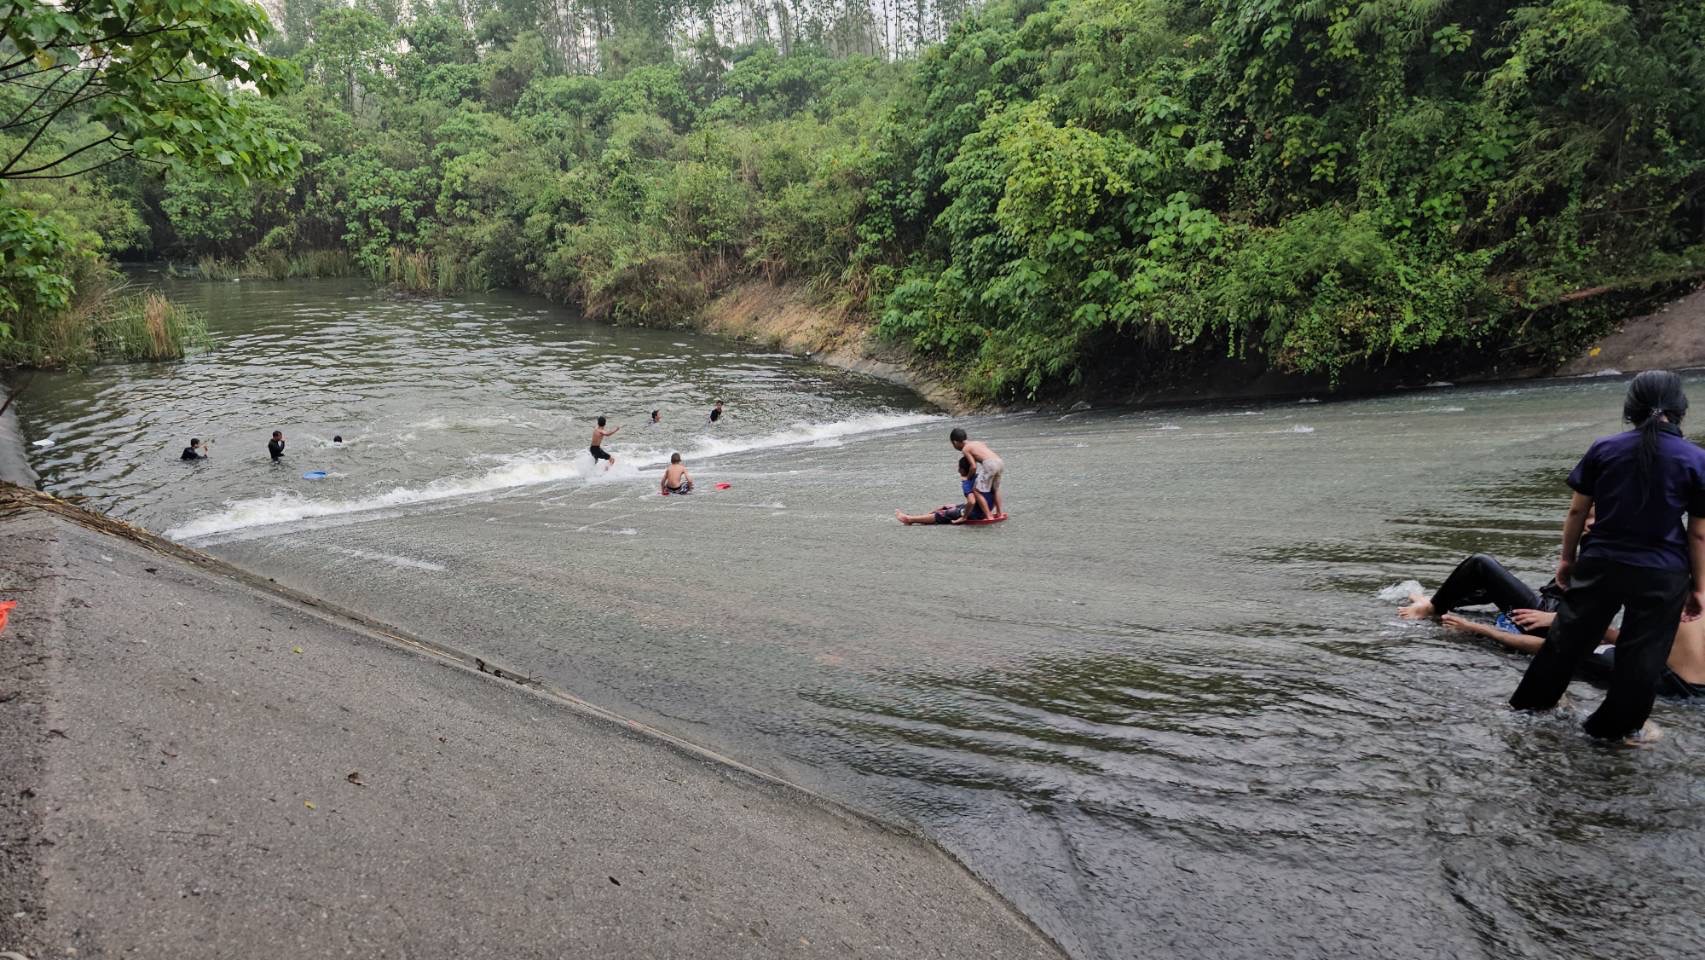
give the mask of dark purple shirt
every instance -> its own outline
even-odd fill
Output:
[[[1659,448],[1651,476],[1643,484],[1637,467],[1641,432],[1633,430],[1596,440],[1568,478],[1570,488],[1594,499],[1597,519],[1582,541],[1579,557],[1592,557],[1640,567],[1687,570],[1691,567],[1682,515],[1705,516],[1705,450],[1684,438],[1676,428],[1669,427],[1659,434]]]

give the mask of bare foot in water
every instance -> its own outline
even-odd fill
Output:
[[[1401,619],[1420,620],[1432,618],[1435,612],[1429,597],[1417,591],[1410,593],[1408,606],[1400,607],[1398,614]]]
[[[1631,747],[1649,747],[1661,740],[1663,736],[1662,728],[1648,720],[1641,729],[1623,739],[1624,744]]]

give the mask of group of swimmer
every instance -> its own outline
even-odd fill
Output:
[[[1416,592],[1399,612],[1406,619],[1436,618],[1449,627],[1493,640],[1534,657],[1509,702],[1517,710],[1540,711],[1556,708],[1573,676],[1607,686],[1605,701],[1585,720],[1584,730],[1593,737],[1639,744],[1656,740],[1661,732],[1649,719],[1656,697],[1705,698],[1705,502],[1705,450],[1685,438],[1680,427],[1689,405],[1679,375],[1656,369],[1635,376],[1626,393],[1623,416],[1633,429],[1596,440],[1566,479],[1573,493],[1564,523],[1561,554],[1553,579],[1535,591],[1487,555],[1474,555],[1460,564],[1431,597]],[[1484,604],[1495,605],[1501,613],[1494,626],[1464,618],[1454,610]],[[1624,615],[1620,631],[1611,627],[1618,610]]]
[[[180,452],[180,460],[193,462],[209,458],[214,440],[209,439],[191,438],[188,445]],[[280,430],[273,430],[267,443],[268,455],[273,463],[279,463],[283,460],[286,444],[284,433]],[[335,435],[332,439],[332,445],[342,447],[345,439],[340,435]]]
[[[903,524],[962,524],[1006,519],[1002,483],[1005,462],[986,442],[970,439],[965,429],[955,427],[950,434],[950,443],[959,454],[958,471],[961,484],[961,502],[939,508],[929,513],[912,515],[896,510],[896,518]],[[674,452],[660,479],[660,492],[665,495],[684,495],[694,491],[693,480],[679,452]],[[589,450],[594,462],[604,461],[606,472],[615,465],[616,457],[604,449],[604,443],[620,431],[620,426],[610,426],[606,416],[598,416],[590,439]],[[192,438],[179,457],[186,462],[208,458],[213,441]],[[268,455],[274,463],[282,462],[287,441],[282,431],[273,430],[267,444]],[[724,417],[724,403],[718,399],[708,413],[707,422],[714,425]],[[653,409],[647,422],[649,428],[662,423],[661,410]],[[337,434],[331,442],[338,447],[344,445],[343,437]]]
[[[664,494],[686,495],[693,491],[693,483],[679,452],[673,454],[660,482],[660,492]],[[589,448],[595,467],[598,461],[605,461],[606,472],[615,465],[616,458],[604,449],[603,443],[621,429],[620,425],[612,427],[607,425],[607,416],[598,416],[592,433]],[[707,423],[714,425],[724,417],[723,401],[717,400],[707,415]],[[653,409],[646,425],[651,428],[660,425],[662,421],[661,410]]]

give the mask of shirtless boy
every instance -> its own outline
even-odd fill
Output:
[[[692,492],[693,484],[687,469],[682,462],[681,455],[677,452],[672,454],[670,463],[666,468],[661,483],[661,493],[666,495],[671,494],[684,495]]]
[[[952,446],[970,460],[975,472],[975,489],[990,498],[996,516],[1005,515],[1004,500],[1001,490],[1001,482],[1004,470],[1004,462],[985,442],[969,440],[964,428],[954,428],[950,435]]]
[[[608,461],[604,469],[608,471],[615,464],[615,458],[604,450],[601,445],[605,439],[614,435],[619,431],[620,427],[605,429],[607,419],[601,415],[597,420],[597,425],[592,434],[590,448],[590,452],[594,459],[595,466],[598,460]]]

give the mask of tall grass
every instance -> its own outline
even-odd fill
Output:
[[[103,361],[160,361],[182,358],[188,350],[204,345],[207,339],[205,318],[196,312],[179,306],[156,291],[130,292],[122,277],[104,263],[94,262],[76,272],[72,302],[66,309],[49,316],[32,317],[17,326],[14,338],[0,343],[0,362],[35,367],[80,367]]]
[[[277,280],[315,278],[337,278],[354,276],[358,273],[354,260],[344,250],[311,250],[293,254],[277,250],[252,251],[241,261],[205,256],[190,264],[172,263],[167,266],[168,275],[211,281],[227,281],[237,279],[262,279]]]
[[[182,358],[189,349],[203,345],[207,339],[206,320],[200,313],[178,305],[155,290],[119,298],[108,312],[89,328],[93,357],[106,360],[139,361],[158,361]]]

